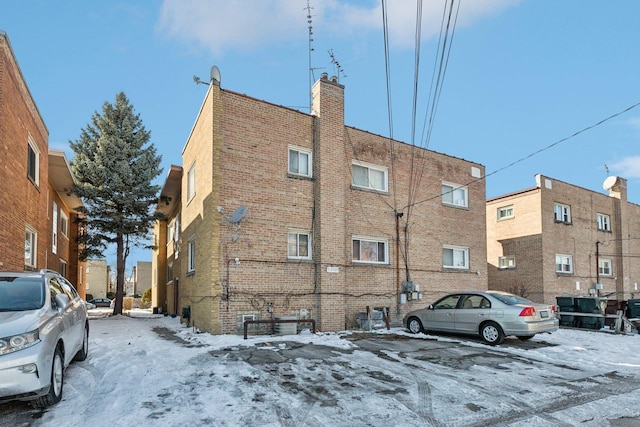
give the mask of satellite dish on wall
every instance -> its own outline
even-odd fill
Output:
[[[233,213],[231,217],[231,222],[235,224],[239,223],[244,217],[245,216],[247,211],[247,207],[245,206],[239,206]]]
[[[618,179],[618,177],[616,176],[608,176],[603,183],[603,188],[606,190],[608,190],[612,188],[616,183]]]
[[[211,81],[217,86],[220,86],[221,80],[221,76],[220,71],[217,66],[213,65],[211,69],[210,74]]]

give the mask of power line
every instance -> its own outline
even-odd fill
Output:
[[[640,106],[640,101],[630,106],[599,121],[555,142],[528,155],[510,163],[494,171],[451,190],[452,191],[465,187],[487,178],[514,166],[517,164],[522,162],[554,147],[575,137],[587,131],[595,128],[614,118],[615,118],[639,106]],[[431,197],[411,204],[413,206],[427,202],[441,197],[442,193]]]

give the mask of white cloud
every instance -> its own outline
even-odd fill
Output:
[[[609,165],[612,171],[621,176],[628,179],[635,178],[640,178],[640,156],[632,156],[623,159],[620,161]]]
[[[290,42],[296,40],[307,43],[308,26],[305,8],[307,4],[305,0],[232,0],[222,1],[200,0],[163,0],[158,23],[159,30],[171,37],[196,42],[216,54],[235,49],[251,50],[271,43]],[[382,10],[381,1],[311,0],[310,5],[314,30],[318,27],[335,37],[346,36],[374,31],[381,32],[382,24]],[[413,48],[415,34],[416,0],[394,0],[387,3],[390,45],[408,48]],[[458,25],[466,26],[485,16],[499,12],[519,2],[521,0],[477,0],[461,4],[458,21]],[[440,30],[445,0],[423,2],[423,40],[437,36]],[[314,32],[316,38],[322,37],[320,31]]]

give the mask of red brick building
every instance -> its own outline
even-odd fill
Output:
[[[405,312],[425,305],[443,294],[459,289],[487,289],[484,166],[345,126],[344,121],[344,86],[324,75],[314,86],[311,115],[222,89],[214,77],[182,153],[182,166],[172,166],[162,190],[158,210],[168,216],[154,227],[153,307],[181,315],[187,307],[190,324],[212,333],[241,333],[243,320],[288,317],[315,320],[320,330],[333,331],[356,327],[359,315],[368,308],[387,309],[392,324],[398,324]]]
[[[82,202],[68,191],[74,180],[63,152],[48,149],[48,131],[23,77],[6,34],[0,30],[0,202],[4,207],[0,212],[0,269],[17,271],[47,268],[60,272],[84,294],[83,266],[78,260],[78,250],[75,238],[79,228],[76,209]]]

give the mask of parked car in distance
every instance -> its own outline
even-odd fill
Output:
[[[95,309],[96,307],[97,306],[92,303],[87,301],[83,302],[85,303],[86,307],[88,310]]]
[[[111,300],[107,298],[95,298],[93,299],[88,301],[88,302],[93,304],[97,307],[110,307],[111,303]]]
[[[522,297],[505,292],[488,290],[490,291],[472,291],[448,294],[427,307],[409,312],[403,319],[403,326],[413,333],[428,332],[446,332],[459,334],[478,335],[487,343],[491,345],[499,345],[506,336],[514,335],[521,340],[527,340],[539,333],[550,333],[556,331],[560,325],[555,313],[555,306],[535,303]]]
[[[34,407],[47,407],[60,401],[62,397],[65,370],[72,360],[81,361],[85,360],[88,354],[89,323],[85,304],[71,284],[57,272],[49,270],[41,270],[37,272],[0,272],[0,402],[15,400],[30,401]]]

